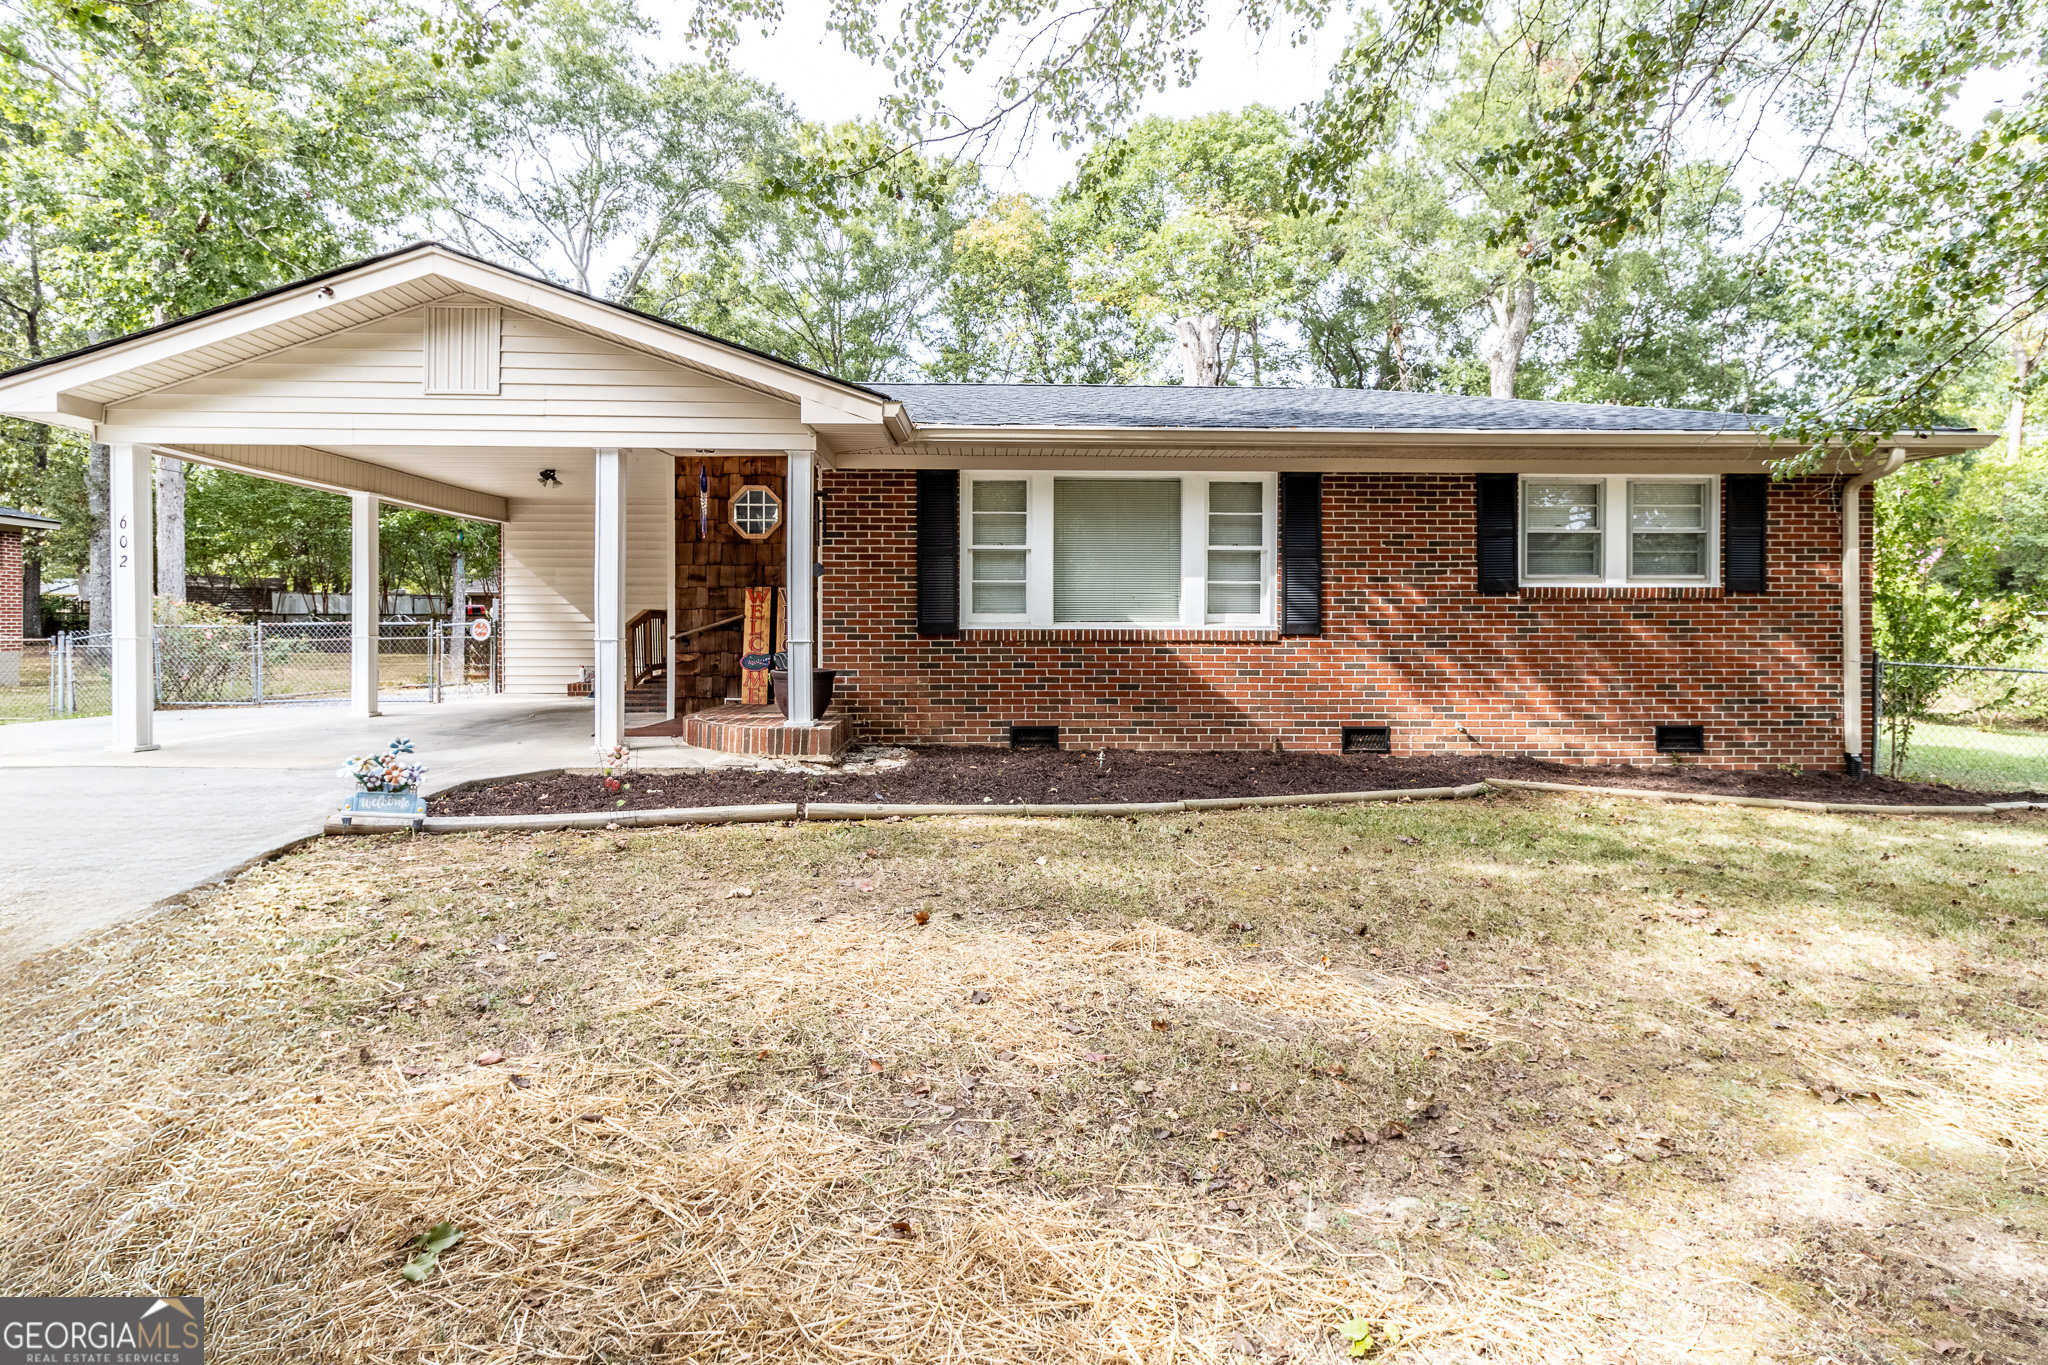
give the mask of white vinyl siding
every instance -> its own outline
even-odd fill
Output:
[[[494,306],[433,306],[425,310],[424,349],[424,392],[428,394],[498,394],[500,385],[500,311]]]
[[[968,471],[961,503],[963,623],[969,627],[1184,628],[1215,624],[1270,629],[1274,607],[1276,477],[1270,475],[1022,473]]]
[[[594,505],[586,494],[593,485],[594,456],[572,477],[569,488],[513,500],[501,534],[504,691],[515,694],[560,697],[594,659]],[[664,608],[668,601],[673,557],[668,528],[673,517],[673,461],[660,453],[635,453],[629,456],[626,477],[626,534],[624,620],[629,621],[642,610]]]
[[[458,433],[467,445],[668,447],[686,432],[688,446],[778,450],[811,441],[797,404],[513,309],[500,310],[497,384],[494,393],[428,393],[427,336],[429,308],[418,307],[117,403],[109,409],[109,424],[144,427],[168,441],[333,446],[446,443]]]
[[[1718,580],[1718,480],[1707,476],[1547,475],[1522,479],[1519,527],[1521,582],[1534,586],[1546,585],[1711,584]]]

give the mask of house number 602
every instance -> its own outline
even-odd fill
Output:
[[[129,545],[129,538],[125,533],[128,526],[128,518],[122,517],[117,525],[124,532],[118,539],[117,545],[123,552],[120,557],[118,568],[128,568],[129,558],[126,552]]]

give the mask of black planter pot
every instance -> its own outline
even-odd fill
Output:
[[[836,670],[813,669],[813,697],[812,720],[821,719],[833,698]],[[786,670],[772,670],[771,681],[775,703],[786,718],[789,714],[788,695],[788,674]]]

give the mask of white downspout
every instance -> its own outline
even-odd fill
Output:
[[[1845,764],[1852,773],[1860,775],[1864,744],[1862,694],[1862,606],[1860,550],[1861,530],[1861,491],[1868,485],[1899,470],[1905,461],[1906,450],[1894,447],[1884,465],[1855,474],[1844,483],[1841,493],[1842,551],[1842,729]]]

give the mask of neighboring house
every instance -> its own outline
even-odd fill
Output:
[[[20,686],[21,663],[24,642],[25,592],[23,541],[25,531],[53,531],[61,524],[56,520],[10,507],[0,507],[0,687]]]
[[[849,733],[890,742],[1004,743],[1015,726],[1058,726],[1060,743],[1095,747],[1359,748],[1645,763],[1674,750],[1716,766],[1835,765],[1866,753],[1867,482],[1900,462],[1984,447],[1990,435],[1946,428],[1898,437],[1867,470],[1832,458],[1821,473],[1773,483],[1769,422],[1740,415],[1359,391],[848,383],[426,243],[0,376],[0,412],[84,430],[112,447],[114,515],[147,514],[149,452],[354,494],[355,563],[373,575],[379,500],[501,523],[502,680],[507,691],[560,696],[590,675],[599,745],[623,736],[629,688],[687,737],[760,751],[831,752]],[[727,706],[748,649],[734,625],[749,587],[783,588],[794,713],[808,715],[813,663],[837,671],[837,707],[816,727]],[[149,743],[148,687],[130,600],[148,584],[147,545],[116,576],[116,731],[123,746]],[[375,710],[373,596],[356,619],[357,708]]]

